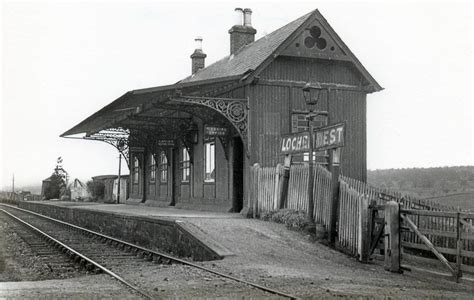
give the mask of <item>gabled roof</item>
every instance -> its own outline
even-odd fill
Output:
[[[316,20],[321,23],[335,41],[341,48],[356,68],[369,83],[371,91],[379,91],[383,89],[370,74],[327,22],[317,9],[278,29],[254,42],[241,48],[237,53],[227,56],[192,75],[180,81],[180,83],[191,82],[197,82],[203,80],[207,80],[230,76],[244,75],[249,74],[249,77],[257,75],[263,69],[267,66],[299,35],[305,30],[307,25]]]
[[[242,75],[257,68],[287,39],[313,14],[309,13],[292,22],[246,46],[242,48],[235,54],[227,56],[192,75],[182,80],[181,82],[189,82],[205,80],[221,77],[240,75]]]

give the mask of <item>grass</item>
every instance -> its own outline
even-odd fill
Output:
[[[427,199],[434,202],[441,204],[446,205],[457,207],[474,211],[474,192],[467,192],[465,193],[460,193],[448,195],[441,196],[430,198],[425,198]]]
[[[304,226],[305,222],[305,216],[306,216],[304,211],[298,211],[290,209],[281,209],[283,210],[278,210],[262,213],[260,217],[263,220],[268,221],[272,221],[278,223],[285,224],[287,228],[295,230],[302,230]]]

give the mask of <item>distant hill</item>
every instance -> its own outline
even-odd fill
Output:
[[[367,171],[368,183],[375,186],[394,190],[409,194],[421,199],[431,199],[437,202],[448,205],[457,206],[470,209],[474,209],[474,166],[460,166],[456,167],[417,168],[397,169],[371,170]]]
[[[32,194],[35,194],[40,195],[41,193],[41,185],[26,185],[24,186],[16,186],[15,189],[16,192],[24,191],[28,191]],[[3,191],[10,192],[12,191],[9,188],[8,190],[5,190]]]

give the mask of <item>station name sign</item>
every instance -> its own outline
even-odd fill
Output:
[[[157,145],[160,147],[175,147],[175,140],[173,139],[160,139],[158,140],[157,141]]]
[[[326,127],[320,128],[314,131],[314,145],[313,149],[316,151],[320,151],[342,147],[344,146],[345,126],[345,123],[340,123],[332,125]]]
[[[345,126],[343,122],[329,126],[323,127],[313,131],[313,151],[320,151],[342,147],[344,146],[344,142]],[[282,135],[280,151],[281,154],[292,154],[308,152],[310,151],[310,139],[309,132],[300,132],[286,135]]]
[[[206,125],[204,128],[204,132],[205,136],[218,137],[227,136],[228,132],[228,128],[225,127],[209,126]]]
[[[310,148],[309,141],[309,132],[300,132],[296,133],[287,135],[283,135],[281,139],[281,145],[280,152],[283,154],[293,154],[298,153],[309,152]]]

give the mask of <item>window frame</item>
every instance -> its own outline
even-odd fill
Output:
[[[164,184],[168,183],[168,159],[166,155],[165,151],[160,151],[159,158],[159,162],[158,166],[160,177],[160,183]]]
[[[149,178],[150,183],[155,183],[156,181],[156,162],[154,153],[149,156],[151,156],[150,161],[150,180]]]
[[[204,183],[215,183],[216,181],[216,141],[217,140],[213,139],[212,140],[208,140],[204,142],[203,146],[204,150]],[[212,167],[212,171],[208,173],[208,161],[209,163],[209,167]],[[209,157],[208,154],[208,150],[212,149],[213,151],[209,153]],[[209,148],[207,147],[209,144]],[[209,173],[209,178],[208,176]]]
[[[186,147],[182,147],[180,158],[181,179],[181,183],[189,183],[191,179],[191,171],[190,154],[187,148]]]
[[[132,183],[137,185],[139,184],[140,162],[137,155],[134,155],[133,158],[133,176]]]

